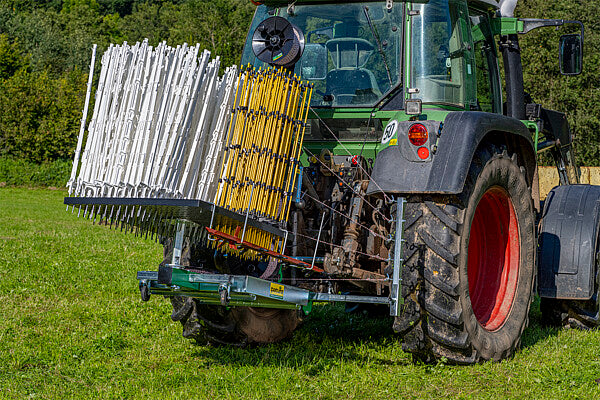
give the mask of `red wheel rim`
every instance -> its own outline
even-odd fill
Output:
[[[517,286],[520,257],[520,244],[518,223],[513,204],[506,190],[500,187],[493,187],[487,190],[477,205],[471,226],[468,251],[468,274],[469,292],[473,311],[480,324],[487,330],[491,331],[496,330],[502,326],[510,313]]]

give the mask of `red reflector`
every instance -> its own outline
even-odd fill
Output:
[[[420,124],[413,124],[410,128],[408,132],[408,136],[411,143],[416,146],[421,146],[426,143],[428,138],[428,134],[427,130],[424,125]]]
[[[418,156],[422,159],[427,159],[429,156],[429,152],[428,148],[424,147],[420,147],[417,151]]]

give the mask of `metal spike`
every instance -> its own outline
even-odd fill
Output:
[[[151,230],[150,228],[151,234],[151,240],[154,240],[154,235],[155,237],[157,227],[156,224],[157,213],[158,214],[155,210],[152,213]]]
[[[111,223],[111,227],[113,222],[114,221],[115,215],[115,206],[113,206],[115,205],[111,206],[110,217]]]
[[[131,210],[128,219],[128,227],[129,233],[134,233],[134,229],[135,225],[134,224],[136,217],[136,210],[138,206],[136,205],[134,205]]]
[[[112,226],[114,222],[115,217],[114,214],[114,210],[115,206],[111,206],[111,210],[109,218],[110,219],[109,228],[112,229]]]
[[[104,216],[104,212],[106,209],[106,205],[100,205],[99,208],[98,212],[99,220],[99,224],[101,225],[103,224]]]
[[[144,239],[147,239],[150,233],[150,232],[152,213],[151,209],[147,208],[145,211],[145,219],[144,228],[145,226],[144,233]]]

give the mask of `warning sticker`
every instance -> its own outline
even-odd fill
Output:
[[[270,286],[270,297],[281,299],[283,299],[284,295],[284,285],[277,284],[275,283],[271,283]]]

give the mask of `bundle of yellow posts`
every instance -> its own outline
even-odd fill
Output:
[[[214,203],[252,219],[258,219],[276,224],[281,224],[287,222],[297,172],[312,92],[312,85],[303,82],[296,76],[274,68],[256,70],[247,67],[240,75],[238,81],[235,106],[233,110],[227,138],[223,164],[220,176],[220,185]],[[245,230],[239,225],[219,225],[217,220],[216,229],[229,235],[237,237],[265,249],[283,253],[283,240],[270,233],[247,226]],[[258,252],[232,250],[246,258],[259,258]]]

